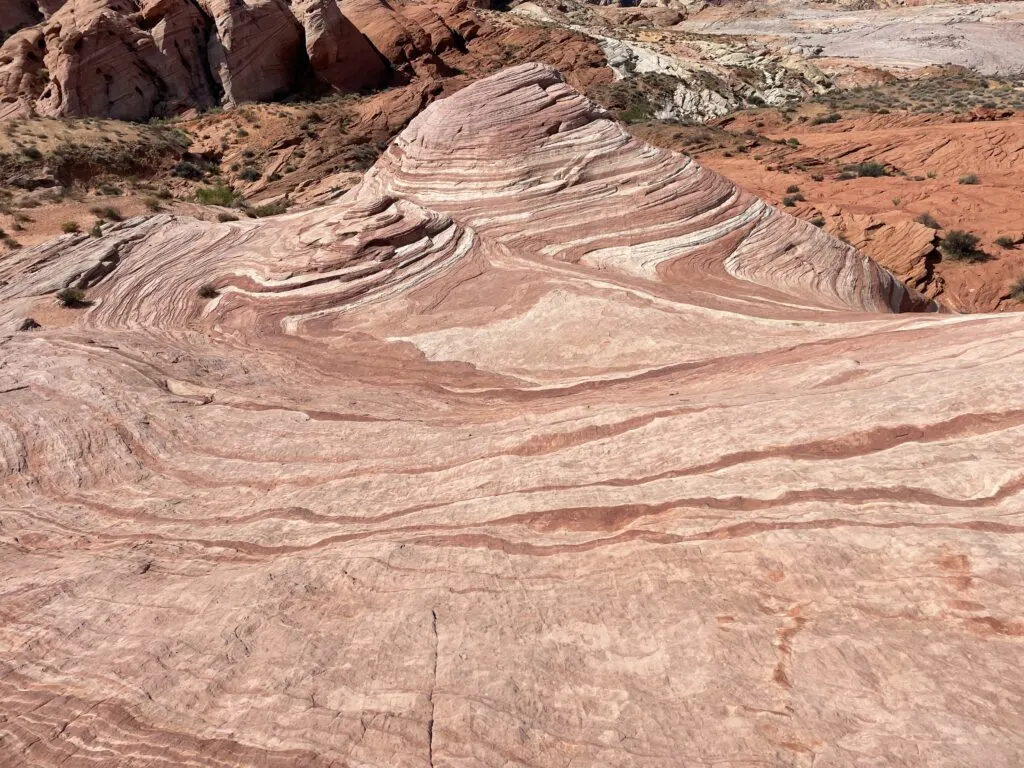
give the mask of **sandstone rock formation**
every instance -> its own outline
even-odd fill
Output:
[[[1024,227],[1024,196],[1019,192],[1024,165],[1024,113],[1011,118],[969,122],[951,113],[914,115],[894,112],[890,114],[848,114],[835,124],[796,123],[766,130],[773,139],[795,138],[798,146],[768,145],[728,158],[705,158],[717,170],[768,199],[781,200],[790,184],[798,186],[807,206],[826,220],[831,231],[844,237],[909,284],[939,299],[947,308],[959,312],[989,312],[1022,307],[1010,294],[1011,287],[1024,276],[1024,248],[1002,249],[994,242],[1005,235],[1015,239]],[[964,230],[979,236],[985,260],[974,263],[944,259],[934,248],[949,230]],[[829,170],[866,162],[878,162],[890,169],[891,176],[843,180]],[[924,213],[942,225],[936,232],[914,223]],[[968,173],[977,174],[981,183],[974,185],[959,184],[958,179]],[[976,119],[984,112],[971,110],[963,115]],[[766,171],[766,166],[785,167],[786,172]]]
[[[987,74],[1019,74],[1024,68],[1024,48],[1018,43],[1024,36],[1024,4],[1018,0],[1007,2],[949,3],[919,2],[898,3],[900,7],[884,9],[865,7],[861,0],[836,5],[854,5],[856,9],[826,9],[811,3],[776,0],[758,12],[741,4],[724,4],[732,18],[724,19],[718,14],[681,23],[687,31],[725,35],[748,35],[798,49],[819,51],[825,56],[852,60],[890,70],[905,71],[929,65],[960,65]]]
[[[367,85],[376,85],[386,82],[388,71],[386,63],[354,24],[342,14],[335,0],[300,0],[292,6],[303,26],[306,50],[312,70],[327,83],[342,90],[356,90]]]
[[[71,0],[61,5],[36,2],[23,13],[10,12],[4,28],[16,30],[0,49],[0,118],[29,114],[32,109],[45,116],[96,116],[138,120],[216,104],[264,100],[288,94],[317,81],[345,92],[384,85],[392,76],[392,67],[417,71],[410,63],[424,57],[438,70],[437,55],[464,43],[463,27],[471,37],[474,16],[462,2],[437,4],[445,19],[425,4],[392,7],[376,0],[301,0],[291,4],[282,0],[149,0],[142,3],[125,3],[118,0]]]
[[[735,39],[701,40],[668,33],[646,34],[640,41],[592,33],[604,50],[610,66],[621,79],[645,73],[669,77],[676,83],[672,93],[658,104],[657,117],[663,119],[679,119],[706,122],[738,110],[755,106],[786,104],[829,91],[833,85],[830,79],[807,60],[768,52],[762,44]]]
[[[100,240],[74,235],[0,262],[0,506],[0,763],[41,766],[566,765],[1015,766],[1022,749],[1021,488],[1024,395],[1013,359],[1024,340],[1024,317],[890,313],[928,305],[852,248],[768,206],[684,157],[637,142],[543,66],[512,68],[433,105],[411,123],[357,188],[332,205],[271,220],[215,224],[165,216],[130,220]],[[89,306],[58,309],[51,292],[67,284],[86,289]],[[16,332],[27,315],[43,328]]]

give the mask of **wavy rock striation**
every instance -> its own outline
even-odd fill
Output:
[[[0,263],[0,752],[0,764],[83,766],[386,765],[825,765],[1014,766],[1022,749],[1021,618],[1024,397],[1017,373],[1024,317],[893,313],[898,309],[935,309],[853,248],[769,207],[685,157],[641,144],[541,65],[505,70],[433,105],[409,125],[358,187],[333,205],[272,219],[221,224],[164,216],[127,221],[99,241],[73,234]],[[59,310],[50,293],[66,284],[84,287],[91,305]],[[27,315],[43,328],[14,331]]]

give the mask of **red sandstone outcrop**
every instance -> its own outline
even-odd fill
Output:
[[[316,81],[346,92],[383,85],[398,72],[450,75],[439,55],[462,46],[480,26],[464,3],[439,3],[436,7],[414,4],[395,7],[373,0],[301,0],[291,4],[281,0],[146,0],[141,4],[110,0],[71,0],[61,6],[38,4],[30,9],[37,23],[14,34],[0,49],[0,118],[36,111],[45,116],[96,116],[141,120],[194,107],[204,109],[219,103],[264,100],[296,91]],[[12,29],[24,24],[20,15],[9,23]]]
[[[0,262],[0,581],[0,763],[40,766],[144,763],[156,767],[243,765],[793,765],[1014,766],[1021,751],[1021,453],[1024,397],[1014,359],[1024,341],[1024,317],[891,313],[927,305],[853,248],[766,205],[685,157],[639,143],[545,68],[527,65],[485,80],[429,108],[408,126],[358,188],[327,207],[272,219],[216,224],[166,216],[127,221],[100,240],[74,234]],[[89,306],[59,309],[52,291],[69,284],[85,288]],[[14,331],[28,315],[43,328]]]
[[[203,7],[216,26],[216,33],[211,36],[209,45],[210,65],[216,78],[223,88],[226,100],[232,103],[263,100],[292,91],[302,68],[302,29],[284,0],[250,0],[240,3],[235,0],[204,0]]]
[[[388,65],[357,27],[342,13],[335,0],[296,0],[291,8],[303,26],[307,56],[312,70],[327,83],[341,90],[356,90],[385,83],[388,77]]]
[[[6,0],[0,7],[0,31],[14,30],[33,25],[41,19],[40,11],[34,0]]]
[[[731,157],[705,157],[704,162],[768,199],[782,200],[791,184],[799,187],[807,209],[821,212],[835,234],[848,234],[853,242],[907,283],[924,288],[921,279],[932,275],[926,290],[953,311],[989,312],[1020,307],[1009,295],[1011,287],[1024,277],[1024,249],[1002,249],[994,242],[1001,237],[1017,238],[1024,218],[1024,196],[1019,192],[1024,165],[1024,114],[993,121],[960,122],[955,115],[853,114],[834,124],[784,126],[768,132],[774,138],[796,138],[797,148],[763,146],[754,151],[732,153]],[[951,230],[963,230],[976,234],[987,259],[975,263],[952,261],[933,251],[938,239]],[[891,177],[842,179],[834,172],[846,165],[875,161],[887,166]],[[913,222],[925,213],[942,227],[931,233]],[[980,183],[960,184],[959,178],[975,173]]]

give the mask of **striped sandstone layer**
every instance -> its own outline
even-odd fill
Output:
[[[1016,765],[1022,750],[1022,579],[1024,391],[1018,384],[1024,317],[894,313],[933,307],[852,248],[766,205],[685,157],[641,144],[541,65],[503,71],[431,106],[408,126],[359,186],[333,205],[269,220],[215,224],[162,215],[125,222],[101,240],[72,235],[0,262],[0,765],[337,766]],[[90,306],[58,310],[51,292],[67,284],[85,288]],[[14,331],[27,315],[43,328]]]

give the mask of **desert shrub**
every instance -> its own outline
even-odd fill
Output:
[[[285,201],[281,201],[275,203],[252,207],[247,209],[246,212],[251,218],[260,218],[282,214],[287,211],[288,205]]]
[[[981,240],[975,235],[961,230],[950,230],[941,241],[941,251],[954,261],[963,261],[974,262],[984,260],[985,256],[977,247]]]
[[[111,184],[101,184],[97,189],[97,193],[104,196],[121,196],[123,193],[119,187]]]
[[[370,168],[376,161],[380,154],[380,149],[370,144],[362,144],[352,147],[349,153],[349,159],[348,164],[351,169],[361,171]]]
[[[251,182],[259,181],[261,177],[261,173],[256,168],[250,167],[245,167],[239,174],[239,178],[244,181]]]
[[[647,105],[642,105],[634,104],[619,112],[619,117],[622,122],[629,124],[640,122],[650,119],[651,113]]]
[[[782,199],[783,206],[788,207],[795,207],[796,201],[794,197],[787,196]]]
[[[84,291],[77,288],[69,287],[61,290],[56,293],[57,300],[65,307],[76,307],[86,305],[86,295]]]
[[[113,206],[93,206],[88,211],[99,219],[114,221],[123,221],[123,216],[119,209]]]
[[[178,177],[194,181],[201,180],[205,174],[204,170],[196,164],[186,160],[182,160],[175,165],[172,170],[172,175]]]
[[[820,182],[824,180],[824,176],[821,174],[813,174],[811,177],[812,180],[816,182]]]
[[[856,178],[857,174],[851,171],[841,171],[835,178],[840,181],[849,180]]]
[[[935,171],[927,171],[926,175],[928,179],[934,179],[938,177],[938,173]]]
[[[275,182],[280,180],[283,178],[281,174],[277,173],[273,173],[268,176],[268,182]]]
[[[101,220],[97,220],[94,224],[89,233],[91,237],[97,238],[102,237],[103,233],[103,224]]]
[[[835,123],[842,119],[840,114],[833,111],[832,113],[814,118],[811,124],[816,125]]]
[[[787,187],[786,192],[789,193],[799,193],[801,188],[797,185],[791,185]]]
[[[976,185],[980,183],[980,179],[976,174],[972,173],[960,177],[958,180],[958,184],[963,185]]]
[[[856,165],[853,169],[857,176],[862,177],[882,177],[888,175],[884,165],[875,161],[867,161]]]
[[[824,217],[820,216],[821,215],[813,217],[810,221],[811,224],[819,228],[824,227],[826,222]]]
[[[1016,244],[1016,240],[1009,236],[1001,236],[995,239],[995,244],[1005,249],[1013,249]]]
[[[924,212],[915,218],[917,223],[921,224],[929,228],[937,230],[941,228],[940,223],[928,212]]]
[[[1010,296],[1019,301],[1024,301],[1024,277],[1022,277],[1013,284],[1010,289]]]
[[[40,160],[43,156],[42,152],[35,146],[28,146],[26,147],[21,147],[20,151],[22,155],[31,160]]]
[[[236,198],[234,191],[229,187],[222,185],[217,185],[212,187],[202,187],[197,189],[195,194],[197,202],[201,204],[208,205],[231,206],[235,204]]]
[[[217,213],[217,220],[222,223],[234,222],[239,220],[238,216],[229,213],[223,212]]]
[[[18,330],[24,332],[41,328],[41,326],[35,319],[28,317],[23,319],[22,323],[18,326]]]
[[[75,221],[71,220],[63,223],[61,228],[64,233],[72,234],[80,232],[80,228],[79,224]]]
[[[147,209],[152,212],[158,212],[163,210],[163,204],[157,197],[147,196],[142,201]]]
[[[205,299],[211,299],[217,297],[219,293],[215,286],[209,283],[201,285],[197,292],[198,296]]]

